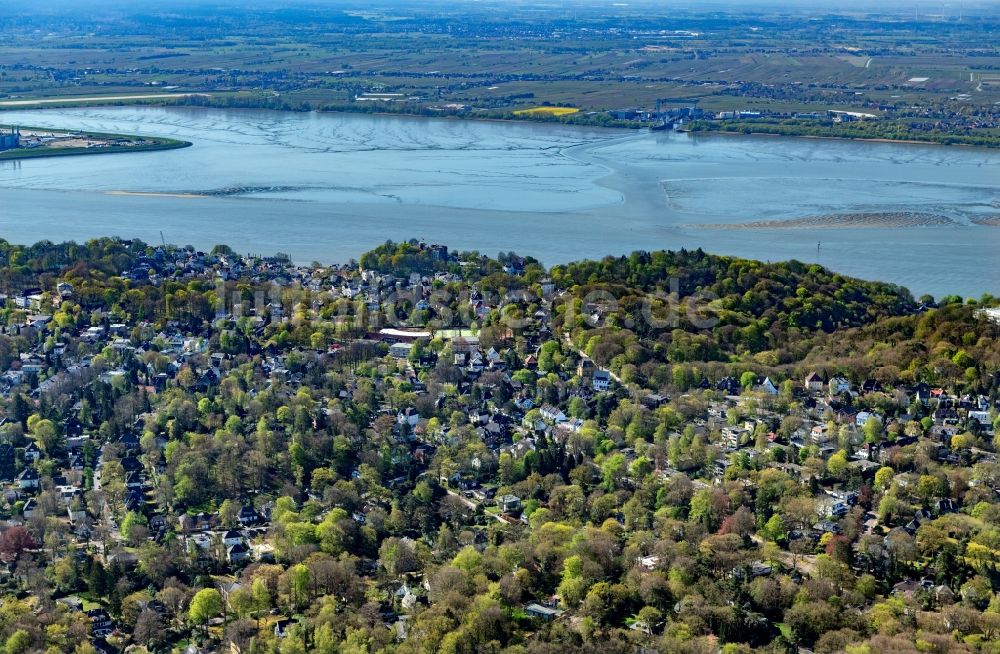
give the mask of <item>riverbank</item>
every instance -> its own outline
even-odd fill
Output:
[[[570,114],[559,115],[544,113],[530,113],[520,114],[515,110],[500,112],[490,112],[476,113],[460,111],[446,111],[396,110],[381,108],[373,111],[366,107],[345,106],[327,107],[315,110],[319,113],[339,113],[418,117],[423,118],[445,118],[450,119],[489,122],[567,125],[581,127],[640,130],[647,129],[650,124],[624,120],[606,119],[596,114],[590,114],[580,111]]]
[[[201,93],[169,93],[165,94],[146,94],[111,96],[97,96],[50,98],[33,98],[18,100],[8,100],[0,101],[0,110],[5,108],[20,109],[29,109],[37,107],[54,108],[83,105],[98,106],[109,103],[120,102],[140,102],[150,100],[161,100],[197,96],[209,97],[209,94]]]
[[[153,145],[133,146],[112,146],[104,148],[59,148],[55,149],[4,151],[0,152],[0,161],[7,161],[54,157],[132,153],[171,150],[189,147],[193,144],[189,142],[176,142]]]
[[[170,106],[200,106],[218,108],[243,108],[270,109],[282,111],[315,111],[319,113],[339,113],[440,118],[480,121],[558,124],[619,129],[646,130],[658,123],[613,119],[608,112],[543,104],[530,108],[480,109],[453,106],[433,107],[411,104],[402,106],[392,103],[349,103],[327,104],[315,107],[308,103],[296,105],[279,96],[227,96],[203,94],[192,94],[164,104]],[[802,138],[910,144],[960,145],[979,147],[1000,148],[1000,137],[984,136],[971,136],[943,133],[924,136],[920,133],[908,132],[905,138],[883,135],[877,136],[855,135],[846,132],[817,134],[809,134],[806,130],[854,129],[850,127],[749,123],[739,122],[739,129],[729,129],[730,121],[719,123],[701,123],[680,131],[688,133],[706,133],[779,136]],[[847,125],[867,125],[870,123],[847,123]],[[573,109],[573,113],[563,113],[559,111]],[[885,122],[873,123],[884,127]]]
[[[525,109],[472,109],[465,107],[431,107],[415,105],[396,106],[386,103],[350,103],[328,104],[316,107],[308,103],[293,104],[279,95],[237,95],[214,92],[193,92],[189,93],[24,100],[14,101],[0,101],[0,116],[5,109],[62,108],[77,106],[97,107],[130,105],[199,107],[225,109],[260,109],[293,112],[314,112],[322,114],[357,114],[416,117],[491,122],[536,123],[617,129],[646,130],[656,123],[614,119],[603,111],[586,111],[575,107],[573,113],[535,111],[539,109],[570,109],[554,105],[546,105]],[[739,122],[734,129],[732,120],[718,123],[701,122],[680,131],[689,134],[704,134],[787,137],[817,140],[849,140],[862,142],[929,145],[958,145],[970,147],[1000,148],[1000,137],[936,133],[924,137],[919,133],[908,132],[904,137],[886,135],[872,136],[844,131],[837,133],[809,133],[819,129],[829,131],[845,128],[795,124]],[[862,125],[868,123],[848,123]]]
[[[572,108],[553,105],[503,109],[478,109],[462,106],[428,106],[379,102],[363,103],[327,103],[316,106],[310,103],[293,104],[280,95],[252,95],[189,94],[183,97],[159,103],[163,106],[178,106],[226,109],[259,109],[294,112],[314,112],[324,114],[352,114],[406,116],[429,118],[445,118],[478,121],[557,124],[589,127],[601,127],[638,130],[648,128],[650,123],[614,119],[605,111],[587,111],[574,107],[574,113],[561,113],[557,111],[540,111],[545,109],[566,110]]]
[[[921,139],[919,134],[907,133],[905,137],[856,135],[848,133],[826,134],[807,133],[806,129],[812,130],[816,127],[809,127],[802,130],[777,130],[767,129],[774,126],[749,123],[742,123],[740,129],[732,129],[724,126],[716,127],[710,124],[681,130],[690,135],[701,135],[785,137],[818,140],[854,141],[876,143],[978,147],[995,149],[1000,147],[1000,138],[980,137],[966,137],[962,135],[936,134]]]

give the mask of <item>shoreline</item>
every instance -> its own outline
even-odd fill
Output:
[[[111,107],[133,104],[156,107],[187,107],[226,110],[258,110],[299,113],[330,114],[363,114],[379,116],[503,123],[554,125],[605,130],[641,132],[650,130],[651,125],[631,123],[623,121],[619,124],[604,125],[581,121],[565,121],[557,119],[534,119],[514,115],[510,117],[482,116],[453,113],[431,114],[414,111],[366,110],[353,110],[348,107],[303,109],[285,108],[269,106],[249,106],[231,107],[209,104],[187,104],[182,100],[194,97],[214,97],[209,93],[196,92],[169,95],[98,97],[75,99],[60,99],[28,101],[18,105],[5,104],[0,100],[0,116],[6,110],[21,110],[69,108],[81,105],[89,107]],[[936,140],[902,139],[837,135],[783,134],[762,131],[704,130],[681,129],[673,131],[691,136],[704,135],[781,137],[803,139],[914,145],[955,146],[993,150],[1000,149],[1000,145],[987,145],[967,143],[944,143]],[[32,107],[43,102],[48,106]],[[60,106],[64,101],[70,106]]]
[[[490,123],[510,123],[526,125],[540,125],[579,128],[589,128],[599,130],[608,130],[630,132],[638,132],[649,128],[644,125],[627,126],[613,125],[599,125],[587,123],[565,122],[554,120],[538,120],[515,118],[506,118],[486,116],[466,116],[453,114],[441,115],[427,115],[409,112],[378,111],[374,112],[356,112],[338,109],[328,110],[318,109],[313,111],[318,114],[338,114],[351,115],[364,114],[388,117],[402,117],[420,119],[441,119],[457,121],[466,121]],[[170,105],[174,106],[186,106],[184,105]]]
[[[10,150],[0,152],[0,161],[16,161],[45,158],[69,156],[90,156],[165,151],[185,148],[193,146],[192,142],[182,141],[183,142],[138,146],[115,146],[104,148],[62,148],[36,149],[22,152]]]
[[[490,116],[482,116],[454,113],[422,113],[417,111],[365,110],[340,106],[335,108],[316,108],[303,110],[307,113],[326,114],[363,114],[398,117],[403,116],[418,118],[464,120],[487,122],[553,125],[562,125],[576,127],[586,127],[603,130],[622,130],[636,132],[652,132],[651,127],[657,123],[637,123],[630,121],[619,121],[611,126],[583,121],[554,119],[538,119],[514,114],[512,109],[510,117]],[[749,133],[727,130],[697,130],[681,129],[672,131],[689,135],[702,134],[717,134],[739,136],[762,136],[785,137],[822,140],[853,141],[880,143],[894,143],[918,145],[959,146],[994,150],[1000,149],[1000,145],[984,145],[965,143],[944,143],[932,140],[908,139],[895,139],[880,137],[863,137],[797,134],[781,134],[753,131]],[[168,102],[161,106],[190,106],[206,108],[237,109],[259,109],[277,111],[303,112],[302,109],[263,107],[220,107],[213,105],[186,104],[182,102]],[[208,94],[193,93],[184,97],[212,96]],[[578,112],[569,116],[586,116],[582,108]]]
[[[130,153],[131,152],[147,152],[180,149],[193,146],[192,142],[167,137],[145,136],[130,134],[98,132],[57,128],[19,125],[19,129],[53,134],[67,131],[87,137],[106,139],[148,140],[153,142],[142,145],[115,145],[104,147],[42,147],[29,149],[21,148],[0,151],[0,161],[15,161],[51,157]],[[0,125],[0,129],[11,129],[12,125]]]
[[[134,101],[179,99],[189,97],[211,97],[210,93],[174,93],[139,95],[103,96],[70,97],[58,98],[42,98],[18,100],[0,100],[0,111],[7,108],[16,110],[30,108],[36,105],[52,105],[56,107],[64,103],[77,104]]]
[[[781,134],[755,131],[747,132],[727,130],[710,130],[681,130],[681,132],[691,136],[706,135],[749,137],[764,137],[840,141],[848,141],[876,143],[949,147],[981,148],[988,150],[1000,149],[1000,146],[981,145],[966,143],[946,143],[930,140],[906,139],[893,139],[881,137],[862,137],[795,134]]]

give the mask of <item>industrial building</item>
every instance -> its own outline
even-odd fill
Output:
[[[21,147],[21,130],[15,127],[11,127],[9,133],[0,132],[0,150],[12,150]]]
[[[0,151],[14,149],[20,147],[20,133],[18,128],[12,127],[8,133],[4,133],[0,132]]]

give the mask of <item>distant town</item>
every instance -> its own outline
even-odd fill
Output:
[[[989,3],[967,2],[943,6],[798,6],[761,7],[739,2],[721,12],[713,3],[681,7],[647,2],[575,4],[571,19],[559,4],[542,7],[488,1],[445,7],[403,0],[360,11],[338,6],[321,11],[310,8],[243,7],[189,16],[191,29],[177,29],[175,11],[163,7],[41,12],[18,8],[0,26],[11,53],[0,62],[0,109],[130,103],[331,111],[380,112],[633,126],[678,122],[663,111],[697,107],[699,117],[691,129],[1000,146],[1000,81],[995,60],[996,9]],[[40,46],[37,33],[49,35]]]

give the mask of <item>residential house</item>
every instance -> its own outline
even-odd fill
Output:
[[[261,517],[257,511],[251,506],[245,506],[241,508],[236,520],[238,521],[242,527],[255,526],[261,522]]]
[[[543,420],[558,423],[567,421],[568,419],[563,411],[551,405],[544,405],[540,410],[540,414]]]
[[[287,618],[280,618],[275,622],[274,631],[275,636],[279,638],[284,638],[287,634],[288,629],[292,626],[294,620]]]
[[[71,524],[78,525],[82,524],[86,518],[86,511],[81,500],[77,499],[68,504],[66,508],[67,512],[67,517]]]
[[[652,410],[655,410],[664,404],[669,401],[669,397],[659,394],[650,394],[645,396],[642,400],[643,405]]]
[[[90,621],[90,630],[92,635],[96,637],[104,637],[110,635],[114,630],[114,624],[110,616],[106,610],[102,608],[97,608],[86,611],[86,614]]]
[[[848,379],[841,376],[837,376],[830,379],[828,383],[828,392],[830,396],[838,396],[844,393],[849,393],[851,390],[851,385]]]
[[[128,471],[125,476],[124,482],[127,489],[135,491],[141,490],[144,485],[144,480],[140,472],[136,471]]]
[[[881,392],[883,388],[882,384],[878,380],[872,379],[866,379],[861,386],[861,393],[865,394],[877,392]]]
[[[134,512],[140,512],[143,510],[145,503],[145,498],[143,493],[138,490],[130,490],[126,495],[124,501],[124,505],[127,511]]]
[[[242,541],[227,548],[227,560],[232,564],[239,564],[245,562],[250,558],[250,550]]]
[[[881,421],[881,417],[877,414],[872,412],[864,411],[859,411],[855,417],[855,425],[858,427],[862,427],[871,419],[875,419]]]
[[[716,383],[716,389],[725,392],[729,395],[739,395],[742,390],[742,387],[739,380],[734,377],[725,377]]]
[[[17,480],[18,487],[22,490],[29,490],[38,489],[40,484],[40,480],[38,472],[33,468],[28,467],[18,475]]]
[[[769,395],[774,396],[778,395],[779,391],[777,386],[769,377],[765,377],[765,378],[759,385],[755,390],[765,393]]]
[[[165,515],[157,513],[150,517],[148,523],[149,530],[154,533],[161,532],[165,532],[169,525]]]
[[[810,373],[805,377],[804,384],[805,390],[809,392],[822,392],[824,384],[822,377],[815,371]]]
[[[518,496],[511,494],[497,496],[497,505],[501,513],[514,513],[520,511],[521,507],[521,500]]]
[[[23,459],[28,464],[33,464],[38,462],[42,457],[42,453],[36,442],[30,442],[25,448],[23,452]]]
[[[413,427],[417,425],[420,419],[419,414],[416,409],[412,407],[409,407],[398,412],[396,421],[398,425],[406,425],[410,427]]]
[[[818,445],[826,443],[832,440],[835,435],[829,427],[825,424],[817,424],[812,427],[810,431],[810,439],[813,443]]]
[[[223,536],[223,544],[228,548],[234,545],[244,543],[243,533],[238,530],[233,529],[225,532]]]
[[[980,426],[988,429],[991,427],[992,423],[989,412],[985,410],[972,410],[968,412],[968,420],[977,422]]]
[[[415,345],[411,343],[395,343],[390,346],[389,353],[391,357],[401,360],[404,360],[408,359]]]
[[[546,606],[536,603],[529,603],[524,608],[524,612],[531,617],[538,618],[545,621],[550,621],[557,618],[562,615],[563,611],[552,607]]]

